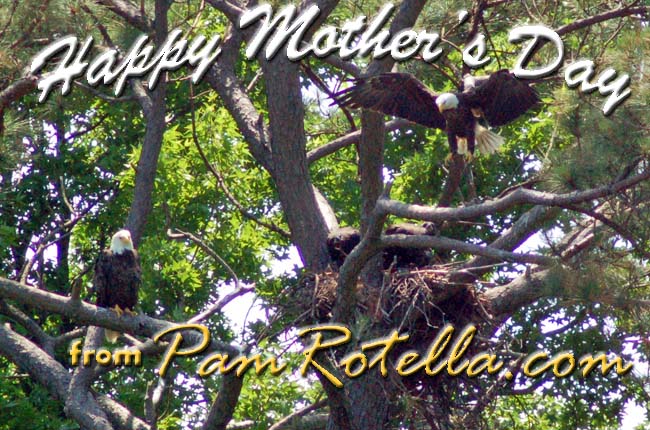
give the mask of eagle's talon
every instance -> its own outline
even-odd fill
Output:
[[[468,152],[464,154],[464,156],[466,164],[469,164],[473,162],[474,158],[473,154],[470,152]]]
[[[116,304],[113,308],[110,309],[114,310],[117,314],[119,318],[120,317],[122,316],[124,312],[120,307],[120,306]]]
[[[137,312],[134,311],[128,308],[125,308],[123,312],[131,316],[137,316]]]
[[[451,163],[455,154],[450,152],[445,158],[444,161],[444,165],[447,166]]]

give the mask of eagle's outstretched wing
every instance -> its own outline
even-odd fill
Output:
[[[332,96],[341,106],[353,108],[363,108],[372,110],[406,119],[428,127],[441,129],[445,129],[445,120],[438,110],[435,102],[437,95],[411,74],[405,73],[385,73],[376,76],[356,79],[353,86],[336,93]]]
[[[498,126],[506,124],[521,116],[529,109],[539,102],[539,98],[534,89],[524,82],[518,79],[507,70],[500,70],[486,78],[469,78],[465,85],[466,89],[460,96],[467,105],[473,108],[479,108],[482,112],[484,117],[491,126]]]

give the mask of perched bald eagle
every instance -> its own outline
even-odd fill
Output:
[[[448,93],[436,94],[411,74],[405,73],[385,73],[373,77],[357,79],[354,85],[333,95],[333,97],[341,106],[353,108],[363,108],[403,118],[428,127],[440,129],[446,132],[451,153],[465,154],[471,160],[476,145],[481,153],[488,154],[495,152],[503,142],[503,138],[479,124],[478,118],[482,118],[491,126],[498,126],[506,124],[516,119],[537,103],[539,99],[534,89],[527,84],[519,80],[507,70],[501,70],[486,77],[474,78],[468,75],[464,80],[464,91],[456,93]]]
[[[141,268],[138,253],[134,248],[129,230],[121,230],[113,235],[110,247],[101,253],[95,264],[93,282],[97,297],[96,306],[113,309],[120,317],[123,312],[132,314],[137,303],[139,287],[141,283]],[[115,342],[120,333],[107,329],[105,333],[106,339],[111,342]]]

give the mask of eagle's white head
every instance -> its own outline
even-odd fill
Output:
[[[134,250],[133,242],[132,241],[130,232],[124,229],[119,231],[112,236],[111,244],[110,248],[113,253],[118,254],[122,254],[126,250]]]
[[[455,94],[451,93],[444,93],[439,95],[436,99],[436,104],[438,109],[441,113],[446,110],[451,109],[455,109],[458,107],[459,101]]]

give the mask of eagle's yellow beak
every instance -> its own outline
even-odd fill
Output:
[[[446,110],[453,109],[457,108],[459,103],[458,98],[454,94],[450,93],[443,93],[436,98],[435,102],[437,106],[440,113]]]
[[[113,235],[110,249],[118,254],[122,253],[124,249],[125,250],[134,250],[133,244],[130,233],[125,230],[121,230]]]
[[[450,109],[453,106],[450,106],[450,104],[443,100],[441,100],[436,102],[436,105],[440,113],[442,113],[446,110]]]

